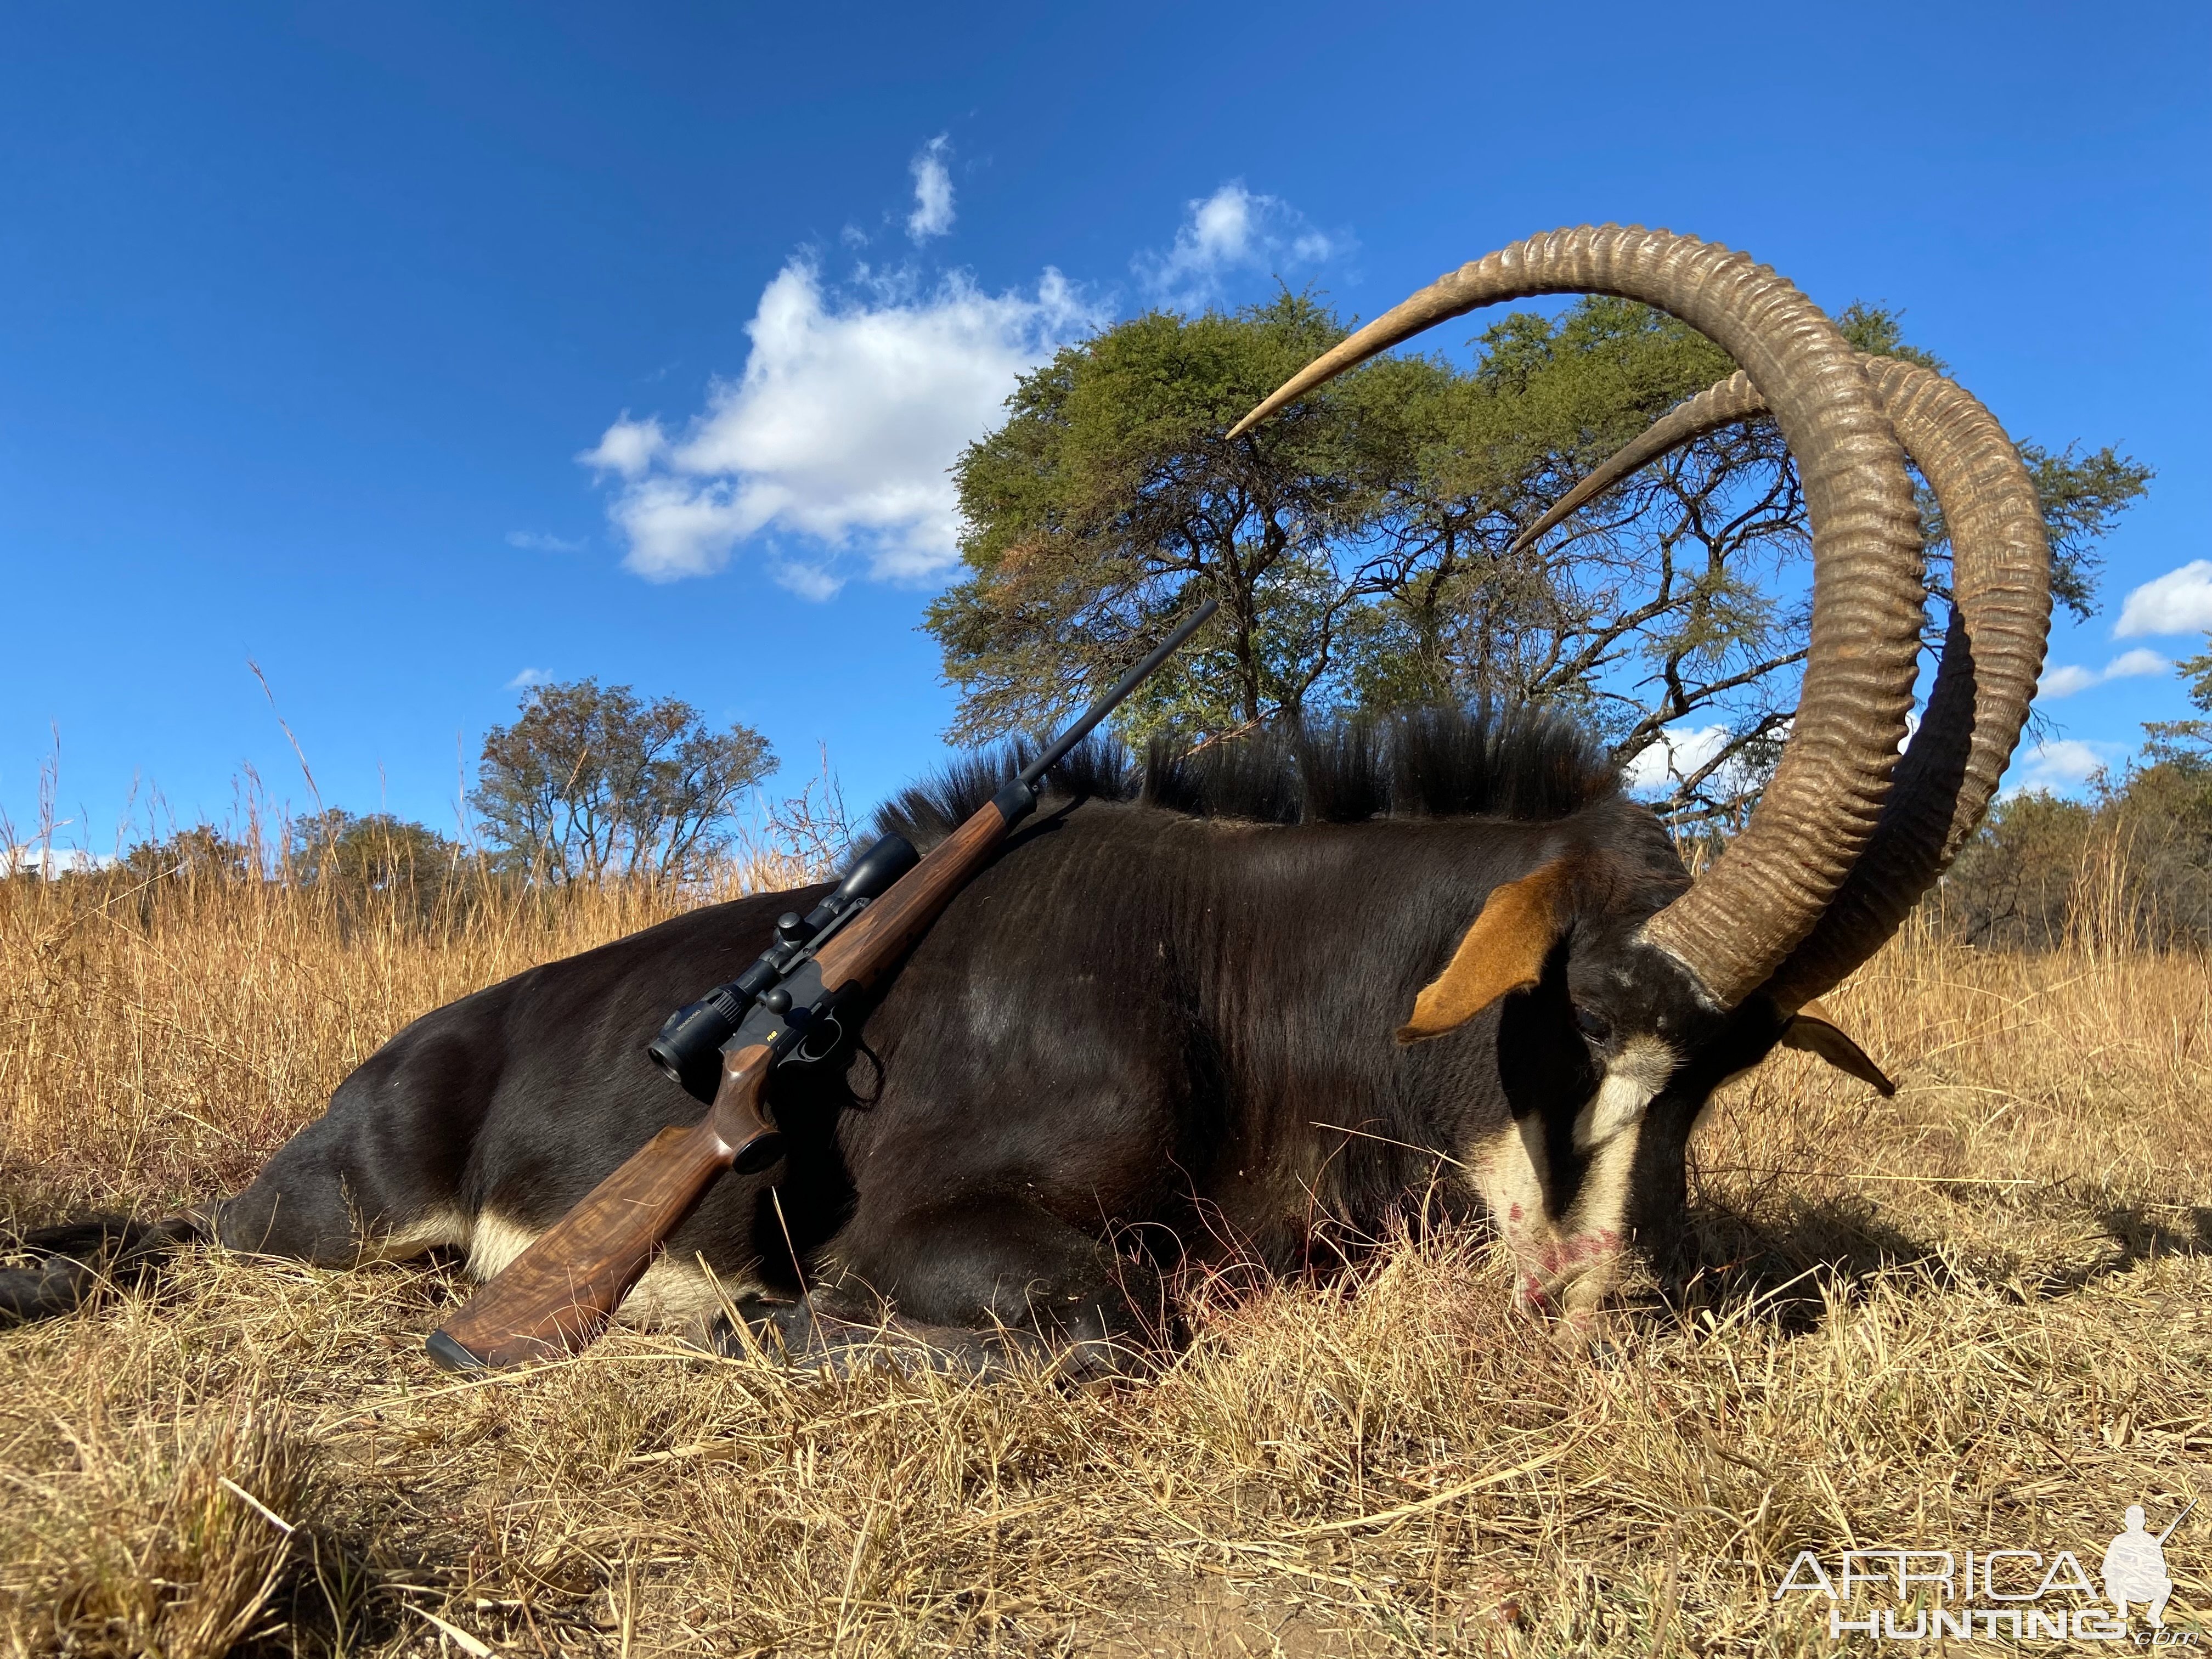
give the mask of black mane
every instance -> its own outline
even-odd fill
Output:
[[[1282,824],[1360,822],[1379,817],[1501,817],[1526,821],[1553,821],[1619,793],[1619,771],[1589,733],[1555,714],[1516,707],[1502,710],[1431,709],[1382,719],[1352,719],[1267,731],[1197,747],[1155,739],[1140,766],[1120,741],[1094,737],[1048,774],[1048,797],[1135,801],[1189,817]],[[996,748],[961,756],[929,779],[902,791],[875,814],[878,833],[900,832],[922,847],[940,840],[989,800],[1004,781],[1038,751],[1036,742],[1018,739]]]

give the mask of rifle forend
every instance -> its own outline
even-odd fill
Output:
[[[810,1049],[808,1039],[848,1000],[872,989],[1033,809],[1045,775],[1213,613],[1218,602],[1207,600],[988,804],[920,860],[901,837],[887,836],[863,856],[837,890],[807,915],[781,918],[778,942],[744,975],[678,1012],[648,1048],[656,1064],[694,1093],[702,1092],[702,1057],[720,1051],[709,1110],[696,1126],[665,1128],[523,1252],[427,1341],[431,1358],[449,1369],[479,1370],[573,1353],[590,1345],[707,1186],[727,1168],[757,1174],[781,1157],[781,1138],[763,1107],[768,1079],[778,1062],[823,1059],[834,1043]]]

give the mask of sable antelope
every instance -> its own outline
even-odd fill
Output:
[[[1538,714],[1438,715],[1273,737],[1133,770],[1100,750],[1062,770],[1059,793],[956,901],[826,1060],[780,1071],[770,1098],[789,1146],[781,1166],[713,1186],[633,1297],[633,1310],[713,1323],[720,1302],[702,1261],[749,1319],[823,1344],[895,1310],[939,1349],[984,1364],[1008,1340],[1072,1342],[1102,1361],[1149,1320],[1166,1264],[1232,1248],[1284,1264],[1304,1250],[1316,1216],[1377,1231],[1430,1187],[1483,1204],[1516,1255],[1517,1299],[1579,1317],[1604,1299],[1624,1249],[1662,1241],[1681,1212],[1687,1137],[1716,1086],[1785,1042],[1812,1048],[1885,1090],[1887,1081],[1812,1003],[1879,948],[1980,819],[2026,717],[2048,629],[2048,554],[2034,490],[2003,432],[1972,398],[1925,370],[1863,360],[1789,283],[1741,254],[1667,233],[1608,227],[1540,235],[1448,274],[1315,362],[1239,423],[1239,432],[1340,372],[1449,316],[1538,292],[1605,292],[1650,303],[1705,332],[1733,355],[1789,441],[1802,474],[1816,570],[1802,700],[1784,756],[1750,823],[1694,883],[1653,813],[1628,799],[1589,742]],[[447,1245],[494,1273],[647,1138],[699,1109],[640,1055],[667,1011],[763,950],[777,912],[811,902],[812,892],[720,905],[494,987],[415,1022],[368,1060],[244,1193],[192,1217],[148,1226],[94,1222],[32,1237],[34,1266],[0,1275],[0,1310],[24,1317],[73,1305],[102,1265],[129,1269],[190,1236],[333,1264]],[[1929,709],[1900,761],[1923,617],[1920,526],[1904,463],[1908,452],[1938,494],[1954,538],[1957,599]],[[896,803],[886,818],[924,842],[975,804],[982,772]]]

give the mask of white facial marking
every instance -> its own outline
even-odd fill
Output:
[[[1626,1238],[1626,1209],[1643,1115],[1680,1061],[1674,1049],[1652,1036],[1632,1037],[1607,1067],[1594,1097],[1577,1115],[1573,1130],[1574,1144],[1588,1157],[1571,1208],[1565,1217],[1553,1216],[1546,1198],[1547,1161],[1540,1115],[1532,1114],[1473,1149],[1464,1161],[1515,1261],[1514,1305],[1524,1311],[1559,1313],[1573,1322],[1594,1314],[1613,1289]]]
[[[1609,1065],[1595,1096],[1577,1116],[1573,1139],[1578,1150],[1588,1151],[1602,1146],[1641,1121],[1644,1113],[1680,1062],[1680,1058],[1671,1047],[1648,1035],[1631,1037]]]

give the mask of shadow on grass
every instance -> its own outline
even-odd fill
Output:
[[[1683,1319],[1754,1319],[1792,1335],[1808,1334],[1820,1327],[1832,1307],[1856,1303],[1876,1279],[1893,1279],[1909,1270],[1915,1279],[1938,1291],[1954,1283],[1955,1272],[1936,1246],[1883,1221],[1868,1201],[1847,1200],[1795,1200],[1781,1218],[1761,1218],[1711,1199],[1693,1206],[1677,1248],[1653,1265],[1657,1275],[1656,1304],[1667,1315]]]
[[[1794,1336],[1816,1331],[1833,1308],[1856,1304],[1877,1280],[1939,1295],[1961,1283],[1955,1252],[1894,1226],[1869,1201],[1850,1199],[1795,1200],[1779,1218],[1708,1200],[1692,1208],[1683,1237],[1673,1253],[1656,1263],[1656,1308],[1677,1319],[1756,1318]],[[2094,1260],[2058,1265],[2017,1264],[2007,1293],[2022,1299],[2054,1299],[2071,1296],[2150,1261],[2212,1252],[2212,1206],[2172,1209],[2166,1220],[2142,1206],[2089,1206],[2095,1222],[2116,1248]]]
[[[2098,1260],[2049,1271],[2034,1279],[2030,1287],[2033,1296],[2045,1300],[2075,1294],[2101,1280],[2133,1271],[2139,1264],[2163,1257],[2195,1255],[2212,1250],[2212,1206],[2166,1212],[2185,1218],[2179,1226],[2170,1226],[2139,1206],[2118,1206],[2102,1210],[2095,1216],[2099,1225],[2118,1248]]]

